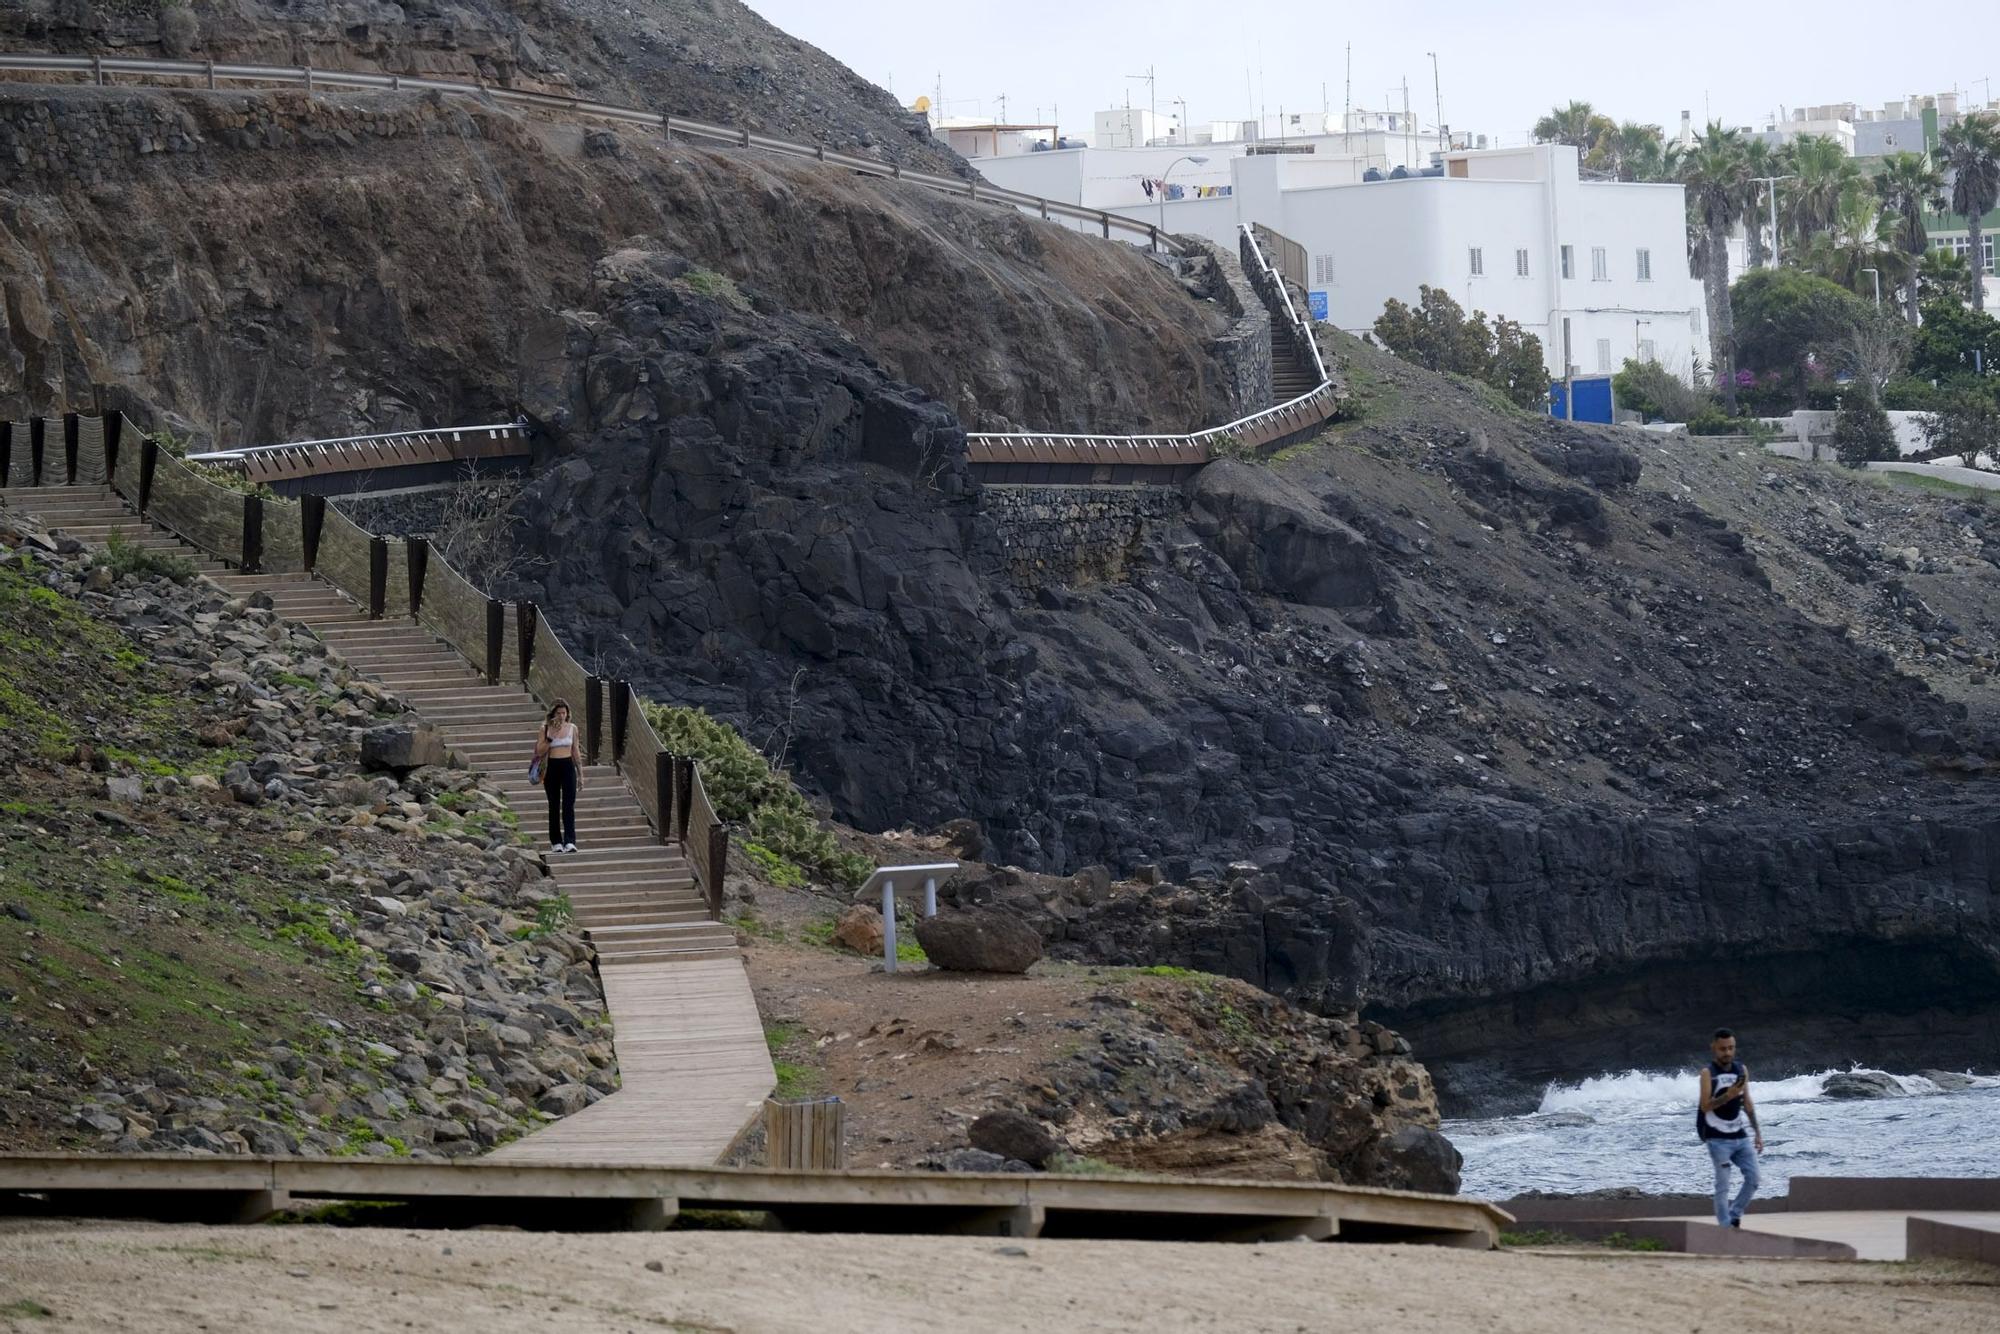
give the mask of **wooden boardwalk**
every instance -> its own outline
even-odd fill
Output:
[[[493,1156],[517,1163],[711,1164],[725,1151],[777,1082],[756,1006],[731,929],[710,919],[679,849],[661,843],[614,766],[587,767],[576,807],[579,853],[548,856],[555,882],[598,955],[622,1081],[622,1088],[574,1115],[499,1150]],[[266,594],[279,614],[309,626],[355,670],[392,689],[441,732],[453,750],[494,777],[524,829],[539,837],[547,821],[545,795],[523,773],[544,710],[519,684],[489,685],[456,650],[407,617],[374,620],[332,585],[303,574],[244,575],[204,560],[201,571],[229,596]],[[104,487],[8,488],[9,503],[88,543],[102,543],[114,529],[141,545],[199,555],[133,515]]]
[[[139,1216],[248,1223],[282,1208],[339,1200],[404,1201],[412,1209],[393,1226],[489,1224],[545,1229],[660,1228],[684,1208],[761,1211],[786,1230],[1235,1241],[1298,1240],[1419,1243],[1489,1250],[1511,1215],[1489,1203],[1458,1197],[1326,1184],[1016,1174],[525,1165],[484,1158],[444,1162],[354,1158],[286,1158],[52,1154],[0,1156],[0,1211],[76,1216]]]

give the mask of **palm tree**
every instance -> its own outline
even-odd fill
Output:
[[[1875,187],[1891,226],[1893,242],[1905,257],[1904,307],[1906,320],[1913,325],[1920,323],[1917,268],[1930,249],[1923,214],[1942,210],[1945,201],[1943,176],[1924,154],[1902,152],[1888,156],[1875,180]]]
[[[1802,134],[1790,144],[1794,179],[1785,195],[1787,227],[1796,246],[1803,251],[1815,235],[1834,227],[1841,199],[1861,177],[1860,169],[1833,138]]]
[[[1746,266],[1753,269],[1765,267],[1769,257],[1764,231],[1764,221],[1767,215],[1767,191],[1771,188],[1765,181],[1783,174],[1779,169],[1780,153],[1764,138],[1752,138],[1744,142],[1747,181],[1743,212],[1743,220],[1746,238]]]
[[[1664,169],[1664,132],[1660,126],[1624,122],[1602,137],[1594,148],[1592,165],[1609,172],[1622,181],[1658,181]]]
[[[1885,280],[1893,292],[1893,283],[1909,270],[1910,262],[1895,241],[1896,218],[1880,209],[1875,191],[1857,184],[1841,195],[1828,228],[1809,239],[1804,255],[1805,267],[1865,298],[1876,290],[1876,280]],[[1864,282],[1863,275],[1869,269],[1875,270],[1875,276]]]
[[[1533,130],[1533,137],[1540,142],[1566,144],[1577,149],[1581,158],[1589,156],[1608,133],[1615,132],[1615,126],[1608,118],[1596,113],[1590,103],[1572,100],[1567,106],[1554,108],[1537,122]]]
[[[1982,112],[1969,114],[1942,135],[1942,165],[1951,175],[1950,209],[1967,220],[1973,278],[1972,297],[1975,311],[1984,311],[1984,255],[1982,227],[1983,216],[2000,202],[2000,117]]]
[[[1971,300],[1972,272],[1965,258],[1950,250],[1934,248],[1924,256],[1917,268],[1916,279],[1920,300],[1949,299],[1964,304]]]
[[[1690,147],[1672,152],[1674,175],[1684,185],[1691,215],[1706,234],[1706,279],[1710,294],[1712,359],[1715,379],[1722,392],[1726,411],[1733,417],[1737,411],[1734,353],[1734,321],[1729,286],[1729,264],[1726,242],[1727,233],[1741,215],[1747,166],[1740,133],[1712,121]]]

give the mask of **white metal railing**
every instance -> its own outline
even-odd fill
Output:
[[[1243,245],[1278,292],[1288,324],[1287,335],[1304,342],[1318,383],[1308,393],[1225,424],[1182,435],[1120,435],[1032,432],[967,434],[971,461],[985,463],[1177,464],[1208,461],[1213,447],[1229,441],[1254,446],[1282,438],[1331,416],[1339,395],[1324,364],[1309,323],[1300,318],[1283,279],[1270,266],[1248,224],[1241,227]]]
[[[480,437],[488,440],[524,432],[527,425],[526,419],[522,418],[510,423],[464,427],[423,429],[235,448],[185,456],[190,462],[228,463],[252,456],[289,451],[303,451],[406,440],[423,441],[449,439],[456,444],[462,437]]]
[[[1319,382],[1324,386],[1329,378],[1309,323],[1300,317],[1290,295],[1289,286],[1284,279],[1271,265],[1257,242],[1253,224],[1239,224],[1246,250],[1257,260],[1261,272],[1275,285],[1283,304],[1293,335],[1304,343],[1309,353]]]
[[[1011,205],[1047,220],[1058,217],[1097,225],[1108,240],[1115,230],[1157,248],[1184,250],[1149,223],[1115,214],[996,187],[976,177],[968,180],[904,168],[899,165],[678,116],[554,94],[527,92],[485,84],[356,71],[131,57],[67,56],[32,54],[0,54],[0,71],[73,74],[91,77],[99,85],[114,75],[202,80],[210,90],[223,83],[271,84],[315,90],[340,88],[385,91],[434,92],[643,126],[727,146],[757,149],[812,160],[979,201]]]

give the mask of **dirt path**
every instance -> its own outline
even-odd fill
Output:
[[[1293,1244],[1245,1246],[709,1233],[578,1235],[303,1228],[201,1228],[91,1223],[0,1223],[0,1329],[148,1330],[427,1331],[672,1330],[1165,1330],[1306,1331],[1339,1327],[1540,1333],[1584,1319],[1594,1334],[1703,1328],[1724,1304],[1732,1331],[1920,1328],[1931,1334],[2000,1328],[2000,1273],[1972,1268],[1533,1253],[1478,1254],[1423,1248]]]

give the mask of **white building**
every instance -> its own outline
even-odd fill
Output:
[[[1564,374],[1564,346],[1577,375],[1617,371],[1627,358],[1655,360],[1683,377],[1708,357],[1703,290],[1689,272],[1682,186],[1580,180],[1577,150],[1557,144],[1500,150],[1447,152],[1435,173],[1373,180],[1359,158],[1310,154],[1250,154],[1173,167],[1169,183],[1227,188],[1227,194],[1114,203],[1107,198],[1124,169],[1090,151],[1036,154],[977,165],[996,184],[1161,223],[1168,232],[1200,234],[1233,251],[1240,224],[1262,223],[1303,247],[1308,271],[1303,275],[1315,315],[1355,334],[1368,332],[1390,298],[1415,304],[1421,284],[1443,289],[1467,308],[1517,322],[1541,339],[1552,375]],[[1125,165],[1156,173],[1179,151],[1148,150],[1160,159]]]
[[[1159,115],[1144,108],[1126,107],[1099,111],[1094,115],[1092,146],[1111,149],[1144,147],[1155,142],[1171,142],[1179,139],[1178,125],[1171,117]]]

